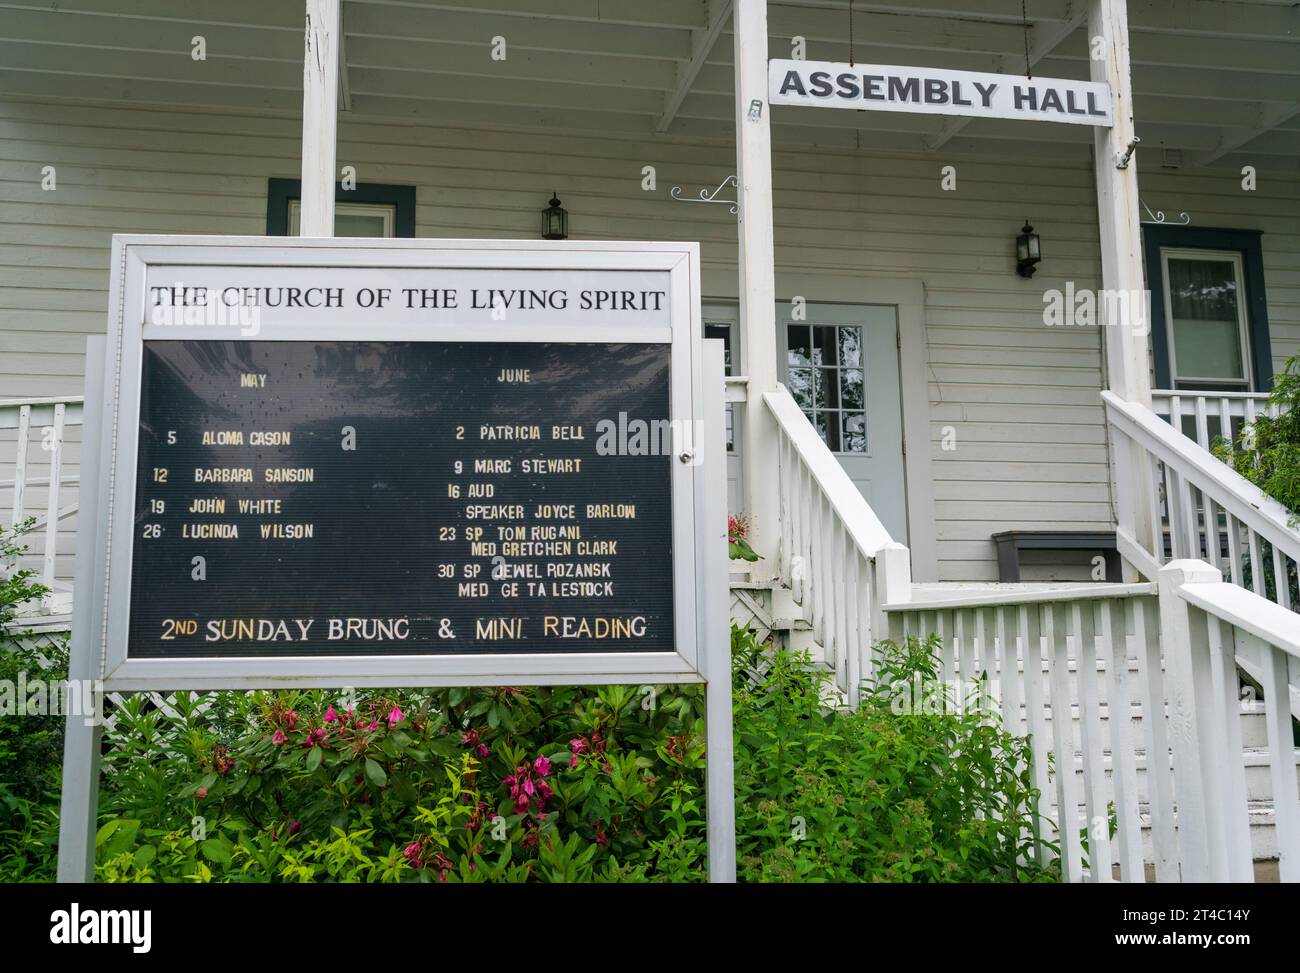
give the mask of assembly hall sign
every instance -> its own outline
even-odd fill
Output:
[[[790,105],[1060,122],[1108,127],[1112,124],[1111,93],[1106,83],[927,68],[774,59],[769,62],[769,101],[774,105]]]

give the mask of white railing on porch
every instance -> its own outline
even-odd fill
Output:
[[[79,477],[70,471],[65,445],[69,429],[82,423],[82,397],[0,399],[0,515],[12,526],[34,518],[33,530],[23,539],[28,548],[18,566],[34,569],[41,584],[51,590],[39,608],[45,615],[61,616],[69,612],[71,584],[59,576],[58,563],[60,527],[77,512]]]
[[[1291,512],[1148,410],[1104,390],[1102,394],[1112,434],[1120,441],[1135,444],[1150,476],[1151,490],[1137,502],[1146,504],[1146,531],[1140,531],[1123,513],[1116,529],[1121,553],[1150,578],[1155,567],[1173,558],[1203,559],[1223,572],[1224,578],[1286,608],[1292,608],[1291,590],[1300,554],[1300,533],[1290,525]],[[1163,522],[1168,524],[1168,545]]]
[[[1151,864],[1156,881],[1252,881],[1253,870],[1240,717],[1242,707],[1234,659],[1253,655],[1262,674],[1268,724],[1268,752],[1282,880],[1300,881],[1300,794],[1289,707],[1282,703],[1300,686],[1300,630],[1290,612],[1220,578],[1216,569],[1202,562],[1178,560],[1160,571],[1160,584],[1096,585],[1064,590],[1014,590],[938,601],[905,601],[883,605],[893,638],[940,636],[944,680],[953,687],[986,675],[1007,729],[1030,738],[1033,778],[1040,793],[1039,815],[1055,824],[1064,881],[1111,881],[1145,881]],[[1040,840],[1037,854],[1045,864],[1053,852]]]
[[[850,705],[857,706],[860,684],[870,674],[871,647],[881,629],[874,606],[897,594],[899,585],[908,583],[905,548],[895,544],[858,489],[786,389],[782,385],[762,398],[776,422],[780,535],[777,567],[779,580],[791,590],[794,600],[802,609]],[[892,548],[896,553],[877,564],[878,554]],[[904,564],[901,574],[897,569],[900,550]]]
[[[1152,391],[1152,408],[1155,413],[1209,452],[1220,437],[1234,443],[1244,426],[1253,422],[1258,415],[1266,414],[1276,415],[1276,410],[1268,406],[1269,393],[1249,392],[1206,392],[1161,389]]]

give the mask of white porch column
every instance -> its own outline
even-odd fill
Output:
[[[752,526],[750,544],[764,558],[750,565],[751,577],[760,581],[774,577],[780,534],[775,422],[762,401],[763,393],[775,389],[777,383],[770,115],[767,93],[768,38],[766,0],[736,0],[733,17],[737,168],[739,212],[739,303],[741,331],[741,370],[748,378],[748,397],[745,412],[743,448],[744,504]]]
[[[1151,408],[1150,359],[1150,303],[1146,301],[1141,244],[1136,152],[1129,156],[1125,169],[1117,164],[1130,149],[1134,131],[1126,0],[1089,0],[1088,39],[1090,54],[1099,38],[1104,59],[1089,59],[1091,80],[1108,83],[1112,96],[1114,126],[1094,129],[1094,162],[1097,193],[1103,290],[1129,295],[1142,295],[1140,310],[1123,303],[1118,307],[1131,309],[1122,321],[1110,320],[1106,300],[1097,301],[1102,324],[1107,386],[1128,401]],[[1149,492],[1153,487],[1150,471],[1135,444],[1115,444],[1111,469],[1113,494],[1119,530],[1130,538],[1151,538]],[[1137,573],[1126,563],[1124,580],[1137,580]]]
[[[340,0],[306,0],[301,181],[300,237],[333,237],[334,219],[338,78],[338,55],[340,39]]]

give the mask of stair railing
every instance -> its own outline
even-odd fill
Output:
[[[1291,512],[1150,411],[1104,390],[1102,394],[1112,434],[1119,440],[1134,443],[1151,470],[1152,492],[1136,501],[1148,505],[1148,536],[1137,537],[1134,523],[1122,516],[1116,532],[1121,553],[1150,579],[1160,566],[1172,559],[1204,560],[1222,571],[1226,579],[1286,608],[1293,608],[1292,597],[1300,554],[1300,532],[1290,525]],[[1170,540],[1167,547],[1161,513],[1163,505]]]
[[[790,588],[834,672],[836,681],[851,706],[857,706],[861,682],[870,675],[872,643],[884,637],[884,620],[876,605],[907,598],[911,582],[907,548],[897,544],[784,386],[763,395],[763,402],[774,418],[777,429],[780,533],[777,568],[780,581]]]

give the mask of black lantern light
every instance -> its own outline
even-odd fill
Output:
[[[1039,235],[1033,231],[1033,227],[1026,221],[1016,241],[1016,269],[1019,276],[1030,279],[1034,274],[1036,265],[1041,259],[1041,245]]]
[[[567,229],[568,213],[562,206],[557,196],[553,193],[548,206],[542,213],[542,238],[549,240],[562,240],[567,239],[568,233]]]

